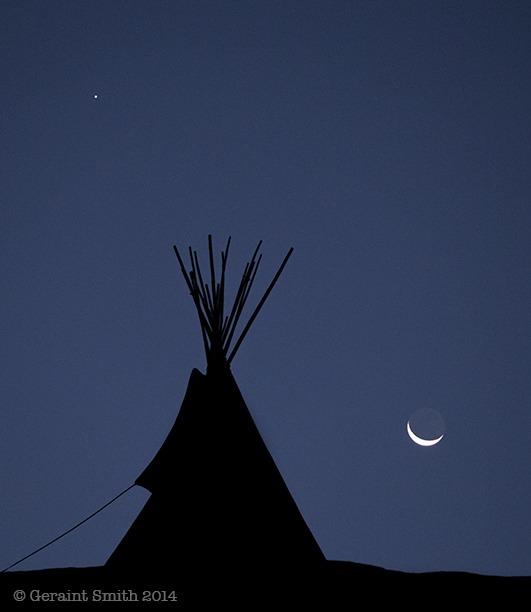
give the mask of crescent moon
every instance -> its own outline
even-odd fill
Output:
[[[423,439],[415,435],[411,429],[410,425],[408,420],[407,426],[407,430],[410,437],[416,444],[423,446],[432,446],[438,443],[442,439],[444,434],[438,438],[433,440],[429,440]]]

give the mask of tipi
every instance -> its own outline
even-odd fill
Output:
[[[178,249],[174,248],[199,316],[207,358],[207,375],[193,369],[183,402],[174,424],[161,448],[135,483],[151,491],[151,496],[135,521],[106,563],[106,568],[113,571],[136,573],[140,572],[175,577],[178,581],[244,571],[257,576],[271,572],[320,567],[325,558],[295,503],[247,408],[230,369],[230,364],[238,348],[292,253],[291,249],[230,353],[229,347],[260,262],[256,260],[260,244],[245,269],[232,309],[227,315],[224,311],[225,272],[230,241],[221,256],[221,278],[216,284],[211,235],[209,236],[210,288],[201,275],[197,254],[190,249],[191,272],[187,273]]]

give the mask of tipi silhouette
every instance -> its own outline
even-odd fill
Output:
[[[113,572],[172,577],[179,582],[211,580],[215,576],[222,580],[231,575],[259,581],[266,576],[292,576],[296,572],[308,573],[323,566],[325,558],[289,491],[251,416],[230,369],[230,364],[238,348],[293,251],[289,251],[276,275],[230,353],[229,348],[260,262],[256,260],[260,244],[245,269],[232,309],[226,314],[224,301],[225,273],[230,240],[221,256],[221,278],[216,282],[212,242],[209,235],[210,285],[203,281],[196,252],[190,250],[191,271],[187,273],[178,249],[174,248],[199,316],[207,358],[206,376],[194,368],[191,374],[184,399],[174,424],[161,448],[135,483],[151,491],[151,497],[104,566]]]

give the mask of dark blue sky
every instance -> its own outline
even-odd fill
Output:
[[[228,272],[233,288],[260,238],[264,257],[247,309],[250,314],[291,246],[296,250],[231,366],[253,416],[307,522],[327,557],[407,571],[458,570],[488,574],[531,575],[531,317],[531,112],[531,8],[527,2],[257,1],[3,1],[0,8],[0,198],[2,209],[0,228],[0,566],[6,567],[79,522],[134,482],[159,448],[174,421],[193,367],[206,368],[199,323],[171,246],[196,248],[205,264],[209,232],[219,253],[232,235]],[[21,565],[17,569],[104,564],[149,495],[137,487],[83,527]],[[412,413],[423,406],[438,409],[447,424],[444,439],[432,448],[417,447],[407,436],[406,423]]]

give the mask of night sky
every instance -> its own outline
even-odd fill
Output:
[[[198,318],[172,248],[194,248],[206,268],[210,233],[218,261],[230,235],[228,302],[259,240],[263,258],[246,310],[249,317],[291,246],[295,251],[232,364],[232,370],[255,421],[301,511],[326,557],[413,572],[452,570],[501,575],[531,575],[531,5],[524,1],[404,1],[3,0],[0,7],[0,256],[0,570],[76,525],[133,483],[158,450],[175,420],[192,368],[206,366]],[[150,495],[136,486],[103,513],[15,569],[104,564]],[[447,426],[441,443],[420,447],[407,436],[406,421],[420,408],[437,409]]]

